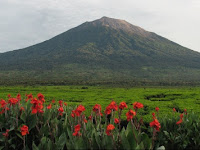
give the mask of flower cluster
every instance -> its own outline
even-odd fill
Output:
[[[115,101],[113,101],[106,107],[105,114],[107,115],[111,114],[112,111],[117,111],[118,109],[118,107]]]
[[[74,119],[75,116],[79,116],[77,117],[81,116],[82,112],[85,111],[85,107],[83,105],[79,105],[74,111],[73,109],[71,115]]]
[[[149,127],[152,127],[156,129],[156,131],[160,131],[161,126],[155,115],[155,113],[152,113],[153,119],[152,123],[151,121],[149,125],[151,126]]]
[[[119,106],[119,109],[122,110],[125,108],[128,108],[127,104],[125,102],[121,102]]]
[[[29,134],[28,127],[29,126],[24,125],[20,128],[21,130],[21,135],[24,136],[27,134]]]
[[[79,149],[85,146],[88,149],[105,149],[108,143],[114,149],[122,149],[126,147],[129,149],[136,149],[136,147],[131,147],[133,142],[135,142],[137,147],[142,143],[142,148],[144,145],[144,149],[154,149],[153,142],[157,147],[158,134],[162,136],[163,132],[158,132],[161,131],[161,126],[159,114],[159,107],[155,107],[152,117],[153,121],[148,124],[154,129],[149,131],[153,131],[151,136],[143,131],[147,131],[146,124],[143,120],[146,116],[142,115],[145,110],[140,110],[143,108],[148,108],[138,101],[131,104],[132,108],[127,106],[126,102],[116,103],[115,101],[111,101],[105,109],[100,104],[96,104],[92,107],[91,114],[86,117],[86,108],[81,104],[75,107],[69,106],[62,100],[57,101],[53,100],[49,103],[45,105],[45,98],[43,94],[39,93],[36,98],[31,94],[27,94],[25,100],[23,101],[20,94],[15,97],[8,95],[8,100],[0,99],[0,118],[4,121],[0,121],[1,127],[0,145],[5,145],[2,149],[12,149],[10,145],[16,140],[16,149],[22,149],[22,147],[31,149],[30,145],[41,148],[44,144],[49,144],[58,146],[62,149]],[[177,122],[172,122],[175,128],[181,129],[186,126],[180,126],[185,116],[188,120],[191,114],[187,114],[187,110],[185,109],[180,116],[180,120]],[[180,109],[176,109],[179,111],[177,112],[174,107],[173,117],[175,113],[179,113]],[[165,122],[163,122],[162,129],[165,131]],[[145,138],[141,138],[140,134],[145,136]],[[122,120],[125,116],[127,120]],[[147,140],[147,142],[143,142],[143,140]]]
[[[138,102],[134,102],[133,104],[133,108],[136,110],[144,107],[143,104]]]
[[[107,124],[106,133],[109,137],[110,136],[113,129],[114,131],[115,127],[113,124],[109,124],[108,126]]]
[[[1,99],[0,104],[0,110],[1,108],[0,114],[2,114],[7,110],[9,110],[9,107],[8,109],[7,104],[5,100]]]
[[[133,119],[134,116],[136,116],[136,112],[131,109],[126,113],[127,119],[127,121],[131,121],[129,120]]]
[[[9,133],[9,129],[6,129],[6,132],[2,134],[3,136],[8,137],[9,135],[8,131]]]
[[[43,113],[44,112],[43,109],[43,102],[39,100],[36,98],[32,98],[30,103],[33,104],[32,109],[32,114]]]
[[[181,124],[183,120],[183,114],[184,116],[183,112],[181,115],[180,113],[180,120],[177,122],[176,123],[177,125]]]
[[[73,136],[81,136],[80,130],[81,126],[82,125],[78,124],[74,127],[74,131]]]
[[[94,111],[96,115],[99,116],[99,115],[102,116],[104,115],[101,113],[101,105],[99,104],[95,104],[93,108],[93,113]]]
[[[60,107],[58,109],[59,115],[62,116],[64,111],[63,105],[63,101],[61,100],[59,100],[59,105]]]

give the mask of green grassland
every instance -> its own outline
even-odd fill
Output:
[[[180,113],[185,109],[199,113],[200,113],[200,87],[141,87],[125,88],[102,86],[0,86],[0,98],[7,99],[7,95],[10,94],[14,97],[18,92],[21,94],[23,99],[26,99],[25,94],[29,94],[32,93],[35,97],[39,93],[44,94],[46,101],[46,105],[53,99],[58,100],[62,100],[68,103],[68,105],[76,105],[83,104],[86,108],[86,115],[89,115],[91,111],[94,104],[101,104],[104,112],[106,106],[114,99],[117,103],[124,101],[128,104],[129,108],[133,108],[131,104],[136,101],[140,102],[144,104],[144,108],[141,110],[139,110],[139,114],[143,117],[144,121],[147,122],[151,121],[151,113],[155,111],[156,106],[160,108],[159,116],[161,117],[165,115],[172,115],[172,108],[175,107]],[[125,120],[125,115],[123,115],[123,116]]]

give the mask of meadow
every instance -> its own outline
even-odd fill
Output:
[[[24,95],[32,93],[36,97],[38,93],[42,93],[45,96],[46,104],[52,100],[62,100],[68,104],[73,106],[81,104],[85,106],[86,110],[86,115],[90,115],[92,107],[96,104],[101,104],[103,112],[106,106],[113,100],[117,102],[125,101],[129,106],[135,102],[140,102],[144,104],[144,109],[140,110],[140,114],[146,122],[151,122],[151,114],[155,111],[155,107],[160,107],[159,116],[162,117],[167,116],[171,116],[173,113],[172,109],[175,108],[179,112],[183,112],[185,108],[189,111],[193,111],[198,114],[200,113],[200,87],[133,87],[129,88],[104,86],[0,86],[0,98],[7,99],[7,95],[11,94],[14,98],[19,92],[24,100],[27,97]],[[121,116],[125,121],[125,113]]]
[[[199,149],[200,145],[200,137],[199,133],[200,129],[199,105],[200,87],[134,87],[130,88],[103,86],[1,86],[0,89],[0,120],[0,150],[11,150],[17,149],[32,150],[47,149],[52,150],[75,149],[129,149],[147,149],[151,150],[178,149]]]

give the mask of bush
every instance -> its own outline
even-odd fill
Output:
[[[184,113],[182,120],[180,114],[180,117],[176,115],[176,111],[174,114],[172,118],[167,117],[167,116],[160,119],[162,128],[162,130],[159,134],[157,138],[158,139],[157,142],[158,145],[163,145],[168,149],[199,149],[200,145],[200,136],[199,131],[200,133],[200,127],[199,122],[200,124],[200,119],[199,115],[198,115],[193,112],[187,113],[186,111],[182,113],[183,115]]]
[[[199,118],[192,113],[186,115],[186,112],[179,125],[176,125],[177,119],[175,116],[172,118],[162,118],[162,123],[160,124],[158,120],[158,114],[159,108],[156,108],[157,114],[153,113],[153,120],[150,124],[145,126],[139,110],[144,108],[143,104],[137,102],[133,103],[133,109],[128,109],[126,113],[127,123],[121,119],[122,112],[126,110],[128,107],[125,102],[121,102],[118,106],[113,100],[107,107],[103,114],[100,106],[102,105],[96,104],[91,111],[91,115],[86,117],[84,113],[85,111],[85,107],[81,105],[75,107],[69,106],[61,100],[57,104],[54,100],[49,104],[45,106],[45,100],[43,95],[39,93],[35,99],[30,93],[26,100],[22,100],[19,93],[15,99],[9,95],[7,101],[1,99],[0,104],[0,149],[6,150],[19,149],[29,150],[30,149],[36,150],[40,149],[49,150],[76,149],[164,149],[164,145],[167,148],[177,148],[182,149],[190,147],[195,148],[199,148],[199,135],[192,136],[192,134],[200,131],[199,124]]]

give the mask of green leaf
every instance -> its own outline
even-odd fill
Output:
[[[103,138],[104,148],[107,149],[115,149],[113,148],[114,144],[112,140],[112,137],[110,136],[106,136]]]
[[[36,126],[37,121],[36,116],[37,115],[30,115],[30,116],[27,122],[28,122],[29,130],[29,131]]]
[[[122,147],[124,147],[121,149],[131,149],[130,146],[130,145],[127,138],[125,133],[125,129],[123,128],[120,134],[121,138]]]
[[[3,150],[4,146],[0,146],[0,150]]]
[[[17,145],[13,144],[9,147],[12,147],[14,149],[17,147],[15,146]]]
[[[23,140],[23,138],[21,134],[17,133],[15,134]]]
[[[144,145],[145,149],[150,149],[151,147],[152,139],[150,139],[146,133],[142,133],[141,136],[142,141]]]
[[[67,129],[67,133],[69,137],[69,140],[73,143],[72,131],[71,131],[69,127]]]
[[[47,139],[46,137],[42,137],[42,140],[41,138],[40,144],[44,145],[46,143]]]
[[[127,136],[128,142],[129,140],[130,147],[131,149],[135,149],[137,144],[136,140],[135,139],[134,135],[132,131],[130,131]]]
[[[13,130],[14,130],[15,126],[12,126],[9,130],[9,132]]]
[[[51,140],[49,138],[47,148],[49,150],[53,149],[53,144]]]
[[[127,125],[126,132],[125,133],[127,137],[128,133],[132,131],[132,126],[130,121]]]
[[[87,149],[86,144],[83,139],[82,137],[75,137],[77,138],[75,144],[75,149],[79,150],[82,149]]]
[[[26,115],[23,111],[20,117],[21,120],[25,123],[26,123]]]
[[[95,134],[93,134],[92,139],[92,143],[91,141],[92,145],[92,148],[95,149],[99,149],[100,147],[99,143],[97,141]]]
[[[59,138],[58,143],[57,141],[57,145],[56,143],[58,149],[63,149],[63,148],[66,143],[66,136],[64,132]]]
[[[33,140],[32,145],[32,150],[39,150],[37,146],[35,144]]]
[[[167,131],[163,131],[165,135],[169,138],[170,136],[168,132]]]

